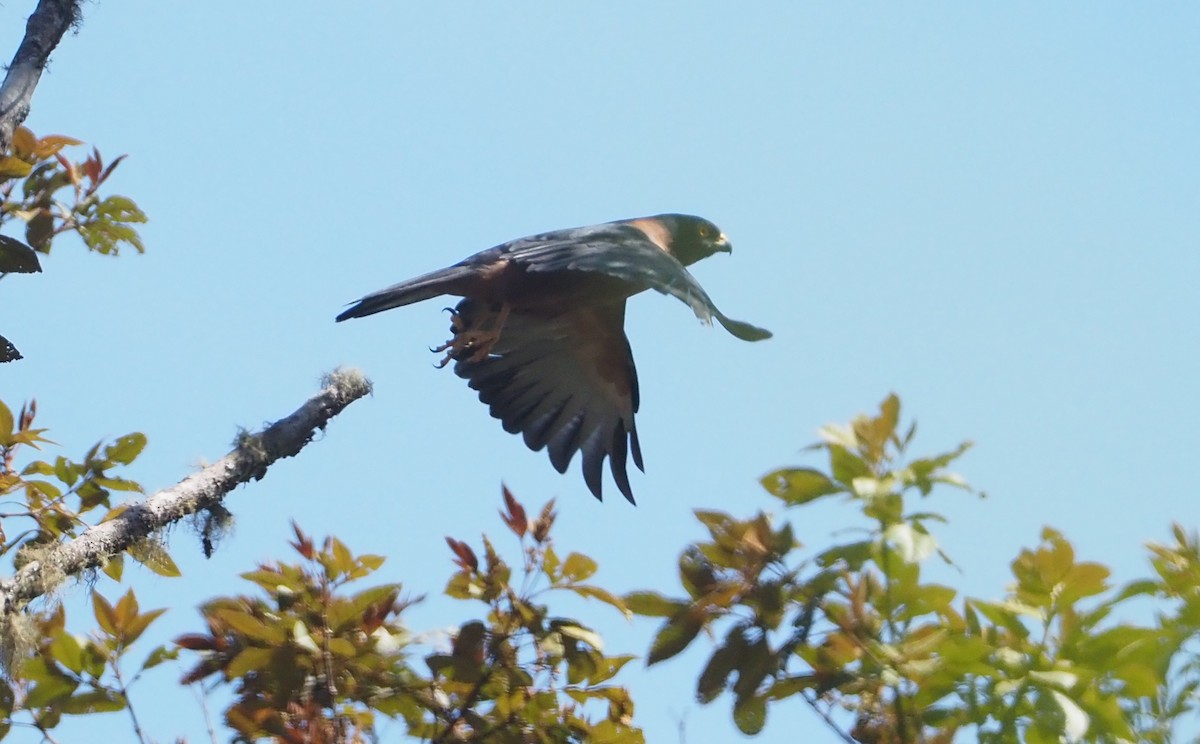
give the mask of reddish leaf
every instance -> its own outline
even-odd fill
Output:
[[[465,543],[446,536],[445,539],[448,545],[455,554],[457,558],[454,563],[464,570],[474,571],[478,570],[479,565],[477,557],[472,549]]]
[[[292,526],[296,537],[296,541],[289,544],[305,559],[312,560],[315,553],[313,542],[309,536],[302,532],[297,523],[293,521]]]
[[[178,646],[191,650],[198,651],[206,651],[214,649],[213,640],[210,636],[202,634],[186,634],[175,638],[173,642]]]
[[[74,165],[60,153],[55,152],[54,156],[61,166],[66,177],[72,185],[78,185],[80,182],[79,174]]]
[[[103,183],[111,174],[115,169],[127,156],[123,154],[110,163],[101,174],[96,182],[96,185]]]
[[[97,149],[93,147],[93,154],[82,163],[81,166],[85,174],[94,185],[96,183],[102,168],[102,161],[99,153]]]
[[[501,512],[502,519],[505,523],[519,538],[523,538],[528,529],[528,522],[524,508],[513,496],[507,486],[502,484],[502,493],[507,512]]]

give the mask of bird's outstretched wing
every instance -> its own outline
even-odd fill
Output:
[[[770,338],[772,334],[766,330],[725,316],[715,305],[702,287],[683,264],[650,240],[642,231],[631,225],[610,223],[603,225],[562,231],[524,238],[493,249],[533,273],[572,272],[596,272],[673,296],[690,306],[700,319],[708,323],[714,318],[734,336],[743,340],[754,341]]]
[[[545,447],[557,472],[564,473],[575,453],[581,451],[584,480],[595,497],[601,498],[602,464],[607,457],[615,483],[627,500],[634,502],[625,460],[630,450],[636,467],[644,469],[633,417],[639,406],[636,371],[623,326],[625,304],[623,299],[611,303],[587,305],[545,318],[511,311],[488,357],[473,362],[468,354],[460,355],[454,366],[455,373],[466,380],[509,433],[521,433],[527,446],[536,451]],[[500,308],[469,298],[460,302],[455,311],[463,328],[491,325],[498,317]]]

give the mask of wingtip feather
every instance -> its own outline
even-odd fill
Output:
[[[772,337],[773,333],[768,330],[753,325],[745,322],[739,321],[729,318],[718,312],[714,314],[723,327],[732,335],[742,340],[749,341],[759,341],[768,339]]]

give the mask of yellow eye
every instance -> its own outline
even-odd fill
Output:
[[[712,236],[712,230],[709,226],[705,225],[701,225],[698,231],[700,237],[706,239]]]

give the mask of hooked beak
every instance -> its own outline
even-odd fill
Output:
[[[724,233],[721,233],[715,243],[716,249],[721,252],[732,253],[732,245]]]

